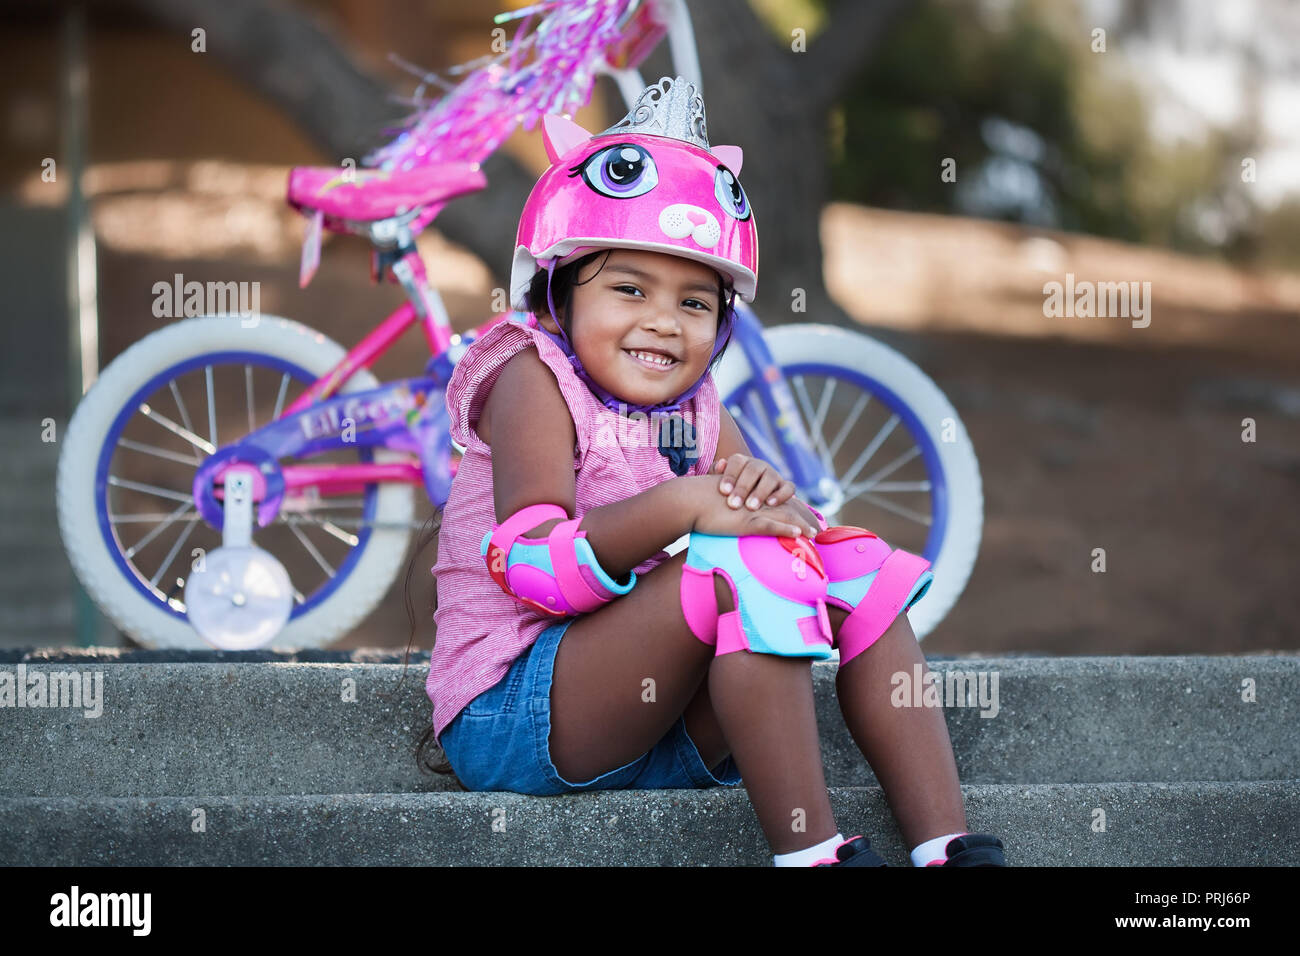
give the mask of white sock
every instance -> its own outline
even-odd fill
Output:
[[[966,831],[954,833],[932,839],[921,844],[911,851],[911,859],[915,867],[924,867],[934,860],[943,862],[947,859],[945,851],[947,843],[955,837],[963,835]]]
[[[806,867],[823,858],[834,858],[834,849],[845,840],[842,834],[837,832],[835,836],[809,848],[785,854],[774,855],[774,866],[779,867]]]

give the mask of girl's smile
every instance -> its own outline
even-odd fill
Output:
[[[658,350],[647,351],[643,350],[623,350],[640,364],[656,372],[664,372],[680,364],[678,360]]]

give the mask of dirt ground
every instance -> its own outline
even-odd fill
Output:
[[[1294,354],[1271,360],[1212,350],[1124,350],[1075,342],[928,335],[915,356],[961,412],[980,459],[985,498],[985,528],[978,561],[961,600],[924,644],[930,653],[1170,654],[1248,652],[1300,649],[1300,594],[1294,548],[1300,540],[1300,372]],[[1242,442],[1242,418],[1255,418],[1257,442]],[[1106,549],[1106,573],[1091,571],[1093,548]]]

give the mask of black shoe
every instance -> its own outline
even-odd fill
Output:
[[[888,865],[870,847],[869,841],[866,837],[860,835],[847,839],[838,846],[835,851],[836,862],[822,861],[816,862],[813,866],[863,866],[882,867]]]
[[[944,863],[931,862],[927,865],[989,867],[1007,867],[1003,851],[1004,847],[999,838],[986,834],[967,833],[950,840],[945,848],[947,859]]]

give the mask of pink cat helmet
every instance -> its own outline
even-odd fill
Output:
[[[596,249],[619,248],[660,252],[696,260],[720,272],[742,299],[753,302],[757,280],[758,244],[756,228],[749,201],[737,178],[742,164],[742,149],[733,145],[708,146],[702,101],[692,84],[681,77],[664,79],[646,89],[626,119],[596,136],[561,115],[543,116],[544,141],[551,164],[532,189],[520,218],[510,280],[512,307],[523,312],[533,275],[554,260],[556,266]]]

